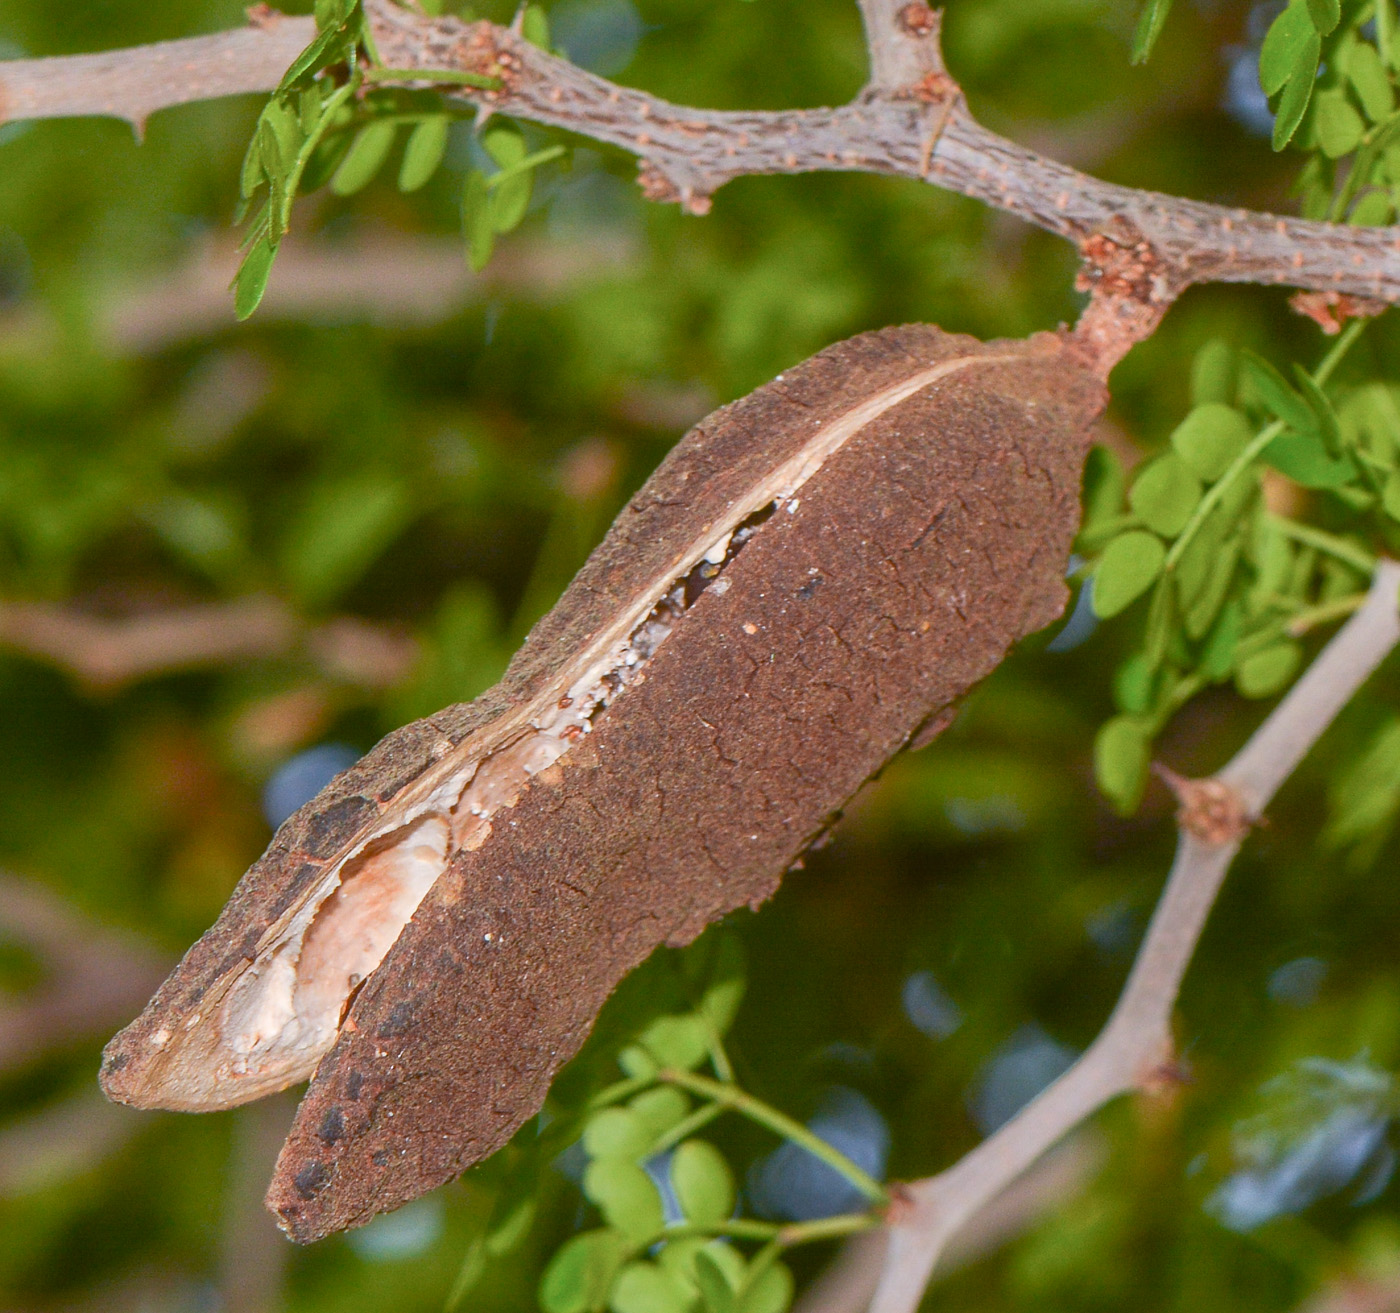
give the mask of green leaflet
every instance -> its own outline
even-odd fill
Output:
[[[495,234],[490,207],[490,196],[485,175],[473,169],[465,177],[461,207],[463,232],[466,239],[469,263],[472,269],[479,272],[489,262],[494,243]]]
[[[412,192],[424,186],[441,164],[447,146],[450,122],[445,115],[431,117],[418,124],[410,135],[404,151],[398,178],[398,188],[404,192]]]
[[[585,1196],[598,1207],[606,1222],[634,1243],[640,1243],[662,1230],[664,1218],[661,1197],[647,1173],[635,1163],[613,1157],[591,1161],[585,1173],[583,1187]]]
[[[1175,537],[1185,527],[1202,496],[1203,488],[1200,479],[1176,452],[1169,452],[1144,467],[1138,474],[1129,493],[1129,505],[1141,521],[1154,532],[1168,538]]]
[[[690,1110],[690,1100],[684,1092],[673,1087],[663,1086],[639,1094],[629,1102],[628,1107],[631,1113],[643,1123],[650,1135],[647,1147],[658,1137],[670,1130],[687,1116]]]
[[[1259,62],[1260,84],[1266,95],[1272,96],[1279,92],[1294,73],[1310,43],[1317,41],[1317,33],[1304,0],[1292,0],[1287,7],[1272,24],[1262,45]]]
[[[252,244],[244,258],[234,281],[236,318],[244,321],[255,312],[263,297],[275,258],[276,248],[267,235],[263,235]]]
[[[1131,55],[1131,63],[1136,64],[1144,63],[1149,58],[1164,25],[1171,8],[1171,0],[1147,0],[1140,13],[1133,40]]]
[[[1244,657],[1238,662],[1235,678],[1236,686],[1245,697],[1264,698],[1278,692],[1289,682],[1301,661],[1301,647],[1293,640],[1282,640]]]
[[[1379,123],[1388,118],[1395,108],[1394,90],[1386,73],[1379,52],[1368,42],[1360,42],[1352,49],[1347,66],[1347,76],[1367,117],[1374,123]]]
[[[584,1150],[593,1158],[621,1158],[634,1161],[642,1156],[649,1148],[655,1136],[650,1126],[634,1112],[626,1108],[610,1107],[595,1113],[586,1124],[583,1137]]]
[[[1363,869],[1373,861],[1393,829],[1400,812],[1400,718],[1392,714],[1377,728],[1360,755],[1346,765],[1335,779],[1329,791],[1329,819],[1322,837],[1323,845],[1334,850],[1350,848],[1349,865]]]
[[[1272,138],[1273,150],[1282,150],[1294,136],[1308,108],[1314,88],[1321,52],[1321,40],[1314,31],[1308,41],[1304,44],[1285,86],[1277,108]]]
[[[662,1016],[653,1021],[640,1036],[640,1043],[662,1066],[688,1070],[699,1066],[709,1054],[710,1036],[706,1023],[697,1015]]]
[[[615,1313],[687,1313],[692,1303],[692,1296],[684,1284],[669,1272],[654,1263],[640,1261],[628,1264],[619,1272],[610,1295],[609,1308]]]
[[[331,190],[338,196],[349,196],[367,186],[383,165],[393,144],[397,129],[395,124],[387,120],[379,120],[368,124],[357,133],[347,153],[331,180]]]
[[[1254,433],[1246,418],[1233,407],[1217,402],[1209,402],[1196,406],[1171,435],[1171,444],[1186,466],[1198,477],[1207,481],[1217,480],[1249,443]]]
[[[1132,530],[1115,538],[1103,552],[1093,577],[1093,604],[1095,612],[1101,619],[1107,619],[1123,610],[1147,590],[1160,573],[1166,557],[1166,550],[1161,540],[1154,535],[1140,530]]]
[[[1152,732],[1150,723],[1141,717],[1121,715],[1108,720],[1099,730],[1095,740],[1094,757],[1095,776],[1101,790],[1121,813],[1126,814],[1136,807],[1145,786],[1150,758]]]
[[[1340,488],[1355,479],[1357,470],[1349,458],[1335,459],[1328,455],[1320,435],[1315,432],[1285,432],[1274,438],[1264,450],[1263,459],[1274,468],[1305,487],[1324,489]]]
[[[553,1256],[542,1277],[539,1290],[540,1304],[545,1313],[597,1313],[603,1309],[615,1276],[622,1263],[625,1252],[625,1241],[619,1233],[610,1229],[597,1229],[572,1237]]]
[[[671,1182],[684,1215],[693,1224],[705,1227],[717,1226],[730,1216],[735,1206],[736,1190],[733,1175],[725,1158],[714,1146],[703,1140],[687,1140],[678,1146],[671,1161]]]
[[[1327,156],[1334,159],[1350,153],[1359,145],[1366,129],[1363,119],[1341,90],[1321,91],[1315,96],[1313,106],[1314,124],[1319,146]]]

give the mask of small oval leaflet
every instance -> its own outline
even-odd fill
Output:
[[[541,1106],[555,1072],[578,1050],[612,987],[662,943],[682,946],[734,907],[760,905],[871,775],[899,750],[924,743],[950,722],[952,704],[998,665],[1012,644],[1060,615],[1090,427],[1104,403],[1102,383],[1056,335],[992,344],[915,325],[842,341],[701,422],[664,460],[491,691],[396,731],[284,823],[213,925],[104,1056],[103,1089],[133,1105],[195,1111],[234,1106],[311,1077],[267,1197],[285,1231],[302,1242],[363,1222],[448,1180],[497,1149]],[[703,1062],[711,1025],[733,1013],[734,988],[707,1015],[656,1026],[623,1059],[627,1071]],[[615,1157],[592,1162],[589,1188],[634,1234],[661,1223],[661,1200],[640,1166]]]

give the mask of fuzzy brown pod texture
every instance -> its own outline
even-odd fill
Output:
[[[287,822],[141,1016],[108,1044],[100,1080],[109,1096],[134,1105],[197,1111],[234,1106],[311,1077],[267,1196],[285,1231],[302,1242],[366,1221],[433,1188],[498,1149],[542,1104],[554,1073],[577,1051],[616,982],[661,944],[683,945],[732,908],[761,904],[854,792],[895,753],[943,727],[950,705],[1001,661],[1012,643],[1060,614],[1089,428],[1104,402],[1102,385],[1055,335],[986,344],[923,325],[874,332],[835,345],[703,421],[669,454],[490,692],[394,732]]]

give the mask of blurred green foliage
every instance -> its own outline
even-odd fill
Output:
[[[28,655],[0,652],[0,864],[171,959],[206,926],[269,834],[259,792],[282,764],[320,742],[366,748],[389,727],[486,688],[636,487],[690,421],[842,336],[921,320],[986,336],[1024,334],[1074,317],[1073,252],[1012,220],[914,182],[845,175],[736,181],[702,220],[639,200],[628,161],[579,141],[535,169],[527,207],[478,280],[404,311],[421,254],[435,283],[459,278],[465,181],[557,144],[532,128],[490,154],[454,123],[430,178],[399,136],[376,179],[300,201],[259,313],[237,325],[231,295],[190,277],[209,244],[229,255],[245,148],[263,106],[254,98],[161,112],[140,141],[115,121],[0,126],[0,596],[114,618],[270,593],[312,627],[353,618],[417,643],[389,678],[356,675],[304,645],[211,668],[96,685]],[[1111,1006],[1171,855],[1170,796],[1134,765],[1135,815],[1118,816],[1095,789],[1093,743],[1100,724],[1165,706],[1139,666],[1149,604],[1125,605],[1122,620],[1031,640],[976,693],[934,748],[896,761],[767,908],[731,918],[748,960],[749,990],[724,1044],[742,1088],[802,1121],[838,1090],[884,1119],[890,1179],[930,1173],[971,1146],[1037,1067],[1089,1042]],[[1169,1098],[1102,1116],[1103,1164],[1005,1248],[946,1277],[929,1304],[994,1310],[1287,1309],[1339,1277],[1400,1278],[1400,1201],[1385,1166],[1400,1038],[1395,816],[1400,807],[1399,676],[1388,666],[1358,698],[1287,787],[1229,880],[1182,998],[1180,1036],[1191,1079]],[[460,1308],[528,1309],[552,1255],[602,1224],[583,1173],[521,1141],[462,1181],[360,1233],[294,1252],[270,1235],[257,1204],[288,1104],[199,1117],[110,1113],[90,1101],[100,1035],[65,1036],[0,1066],[0,1306],[19,1309],[435,1310],[471,1286]],[[1276,15],[1232,0],[1144,8],[1126,0],[950,0],[948,61],[986,123],[1106,179],[1283,212],[1294,186],[1334,188],[1315,151],[1277,155],[1251,130],[1235,72]],[[1235,443],[1237,404],[1254,432],[1289,398],[1233,391],[1240,347],[1277,366],[1298,398],[1329,343],[1273,289],[1197,288],[1119,369],[1090,493],[1091,516],[1141,515],[1146,536],[1177,531]],[[864,76],[858,17],[850,0],[564,0],[544,6],[552,37],[605,52],[617,77],[686,104],[775,108],[848,100]],[[56,13],[38,0],[0,0],[0,40],[7,55],[70,53],[216,30],[242,21],[238,3],[98,0]],[[617,1078],[616,1056],[655,1014],[686,1014],[686,967],[662,953],[615,1001],[553,1097],[558,1120]],[[1207,679],[1152,726],[1154,757],[1185,773],[1209,772],[1244,740],[1262,707]],[[1375,454],[1400,359],[1400,334],[1388,316],[1367,327],[1332,375],[1339,438]],[[1339,507],[1328,488],[1274,482],[1279,513],[1374,552],[1387,546],[1385,482],[1365,509]],[[752,1216],[776,1136],[745,1117],[706,1126]],[[54,982],[20,935],[0,938],[0,1017],[28,1008]],[[1280,593],[1323,606],[1364,582],[1315,550]],[[1318,90],[1375,119],[1387,112],[1365,72],[1331,66]],[[682,1171],[692,1210],[715,1212],[725,1175],[697,1148]],[[1282,1199],[1274,1218],[1232,1230],[1221,1189]],[[1118,466],[1178,459],[1132,500]],[[379,260],[353,296],[325,290],[368,250]],[[787,1257],[800,1288],[830,1250],[816,1244]],[[674,1275],[639,1257],[629,1299]],[[1141,21],[1157,36],[1149,62],[1129,62]],[[291,264],[298,242],[328,257],[309,271]],[[1321,623],[1297,639],[1304,661],[1330,630]],[[1333,436],[1316,407],[1295,431]],[[1343,5],[1336,30],[1354,34],[1365,15]]]

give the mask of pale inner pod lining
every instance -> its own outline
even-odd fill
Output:
[[[502,724],[489,727],[489,742],[473,735],[398,795],[378,827],[358,837],[329,868],[304,902],[268,931],[254,961],[227,984],[220,1006],[217,1070],[202,1073],[202,1106],[233,1106],[308,1077],[332,1044],[356,990],[381,962],[457,849],[476,849],[489,837],[493,814],[516,803],[531,778],[560,759],[642,669],[701,591],[715,583],[762,522],[777,509],[797,510],[797,492],[834,452],[881,414],[939,379],[973,365],[1007,359],[991,354],[944,361],[883,390],[817,430],[799,452],[756,484],[709,534],[700,538],[565,669],[552,691]],[[151,1042],[162,1049],[174,1036],[160,1029]],[[197,1012],[184,1023],[191,1028],[202,1018]]]

